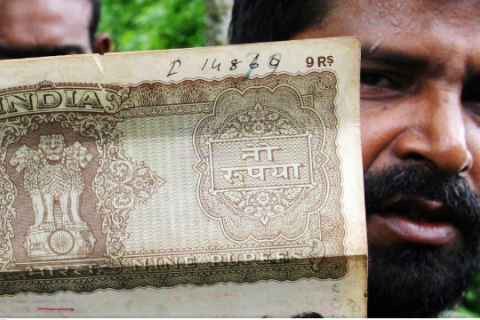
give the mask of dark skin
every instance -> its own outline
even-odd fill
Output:
[[[480,0],[452,1],[438,1],[426,0],[362,2],[350,0],[334,1],[334,6],[323,22],[297,34],[294,38],[299,39],[339,36],[358,36],[362,38],[361,118],[362,128],[363,165],[366,174],[377,174],[392,166],[412,164],[428,167],[437,172],[459,174],[466,179],[476,193],[480,194],[480,41]],[[448,221],[425,222],[408,219],[394,211],[390,212],[369,213],[367,220],[369,246],[382,250],[388,250],[391,245],[409,243],[434,247],[446,252],[459,246],[463,240],[461,232]],[[434,215],[444,204],[419,198],[415,200],[415,209],[420,217]],[[397,199],[390,199],[393,208]]]
[[[92,3],[87,0],[6,0],[1,0],[0,5],[0,59],[12,59],[74,54],[95,53],[103,54],[109,51],[111,46],[111,39],[105,34],[98,36],[92,44],[89,34],[89,26],[92,13]]]

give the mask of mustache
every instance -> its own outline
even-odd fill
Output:
[[[443,217],[448,221],[456,222],[464,229],[470,229],[470,234],[475,227],[477,233],[480,228],[480,200],[479,198],[466,180],[457,174],[447,174],[433,170],[427,167],[418,165],[408,165],[406,166],[394,166],[385,170],[378,174],[372,174],[367,172],[365,176],[365,198],[367,215],[376,212],[381,212],[386,209],[388,205],[388,201],[394,199],[398,202],[405,202],[409,200],[422,199],[433,201],[437,201],[443,203],[444,211]]]

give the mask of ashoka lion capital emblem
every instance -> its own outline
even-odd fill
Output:
[[[92,159],[92,155],[88,151],[79,141],[70,146],[66,147],[64,135],[50,135],[40,136],[40,142],[37,150],[32,149],[25,145],[19,148],[12,156],[10,163],[19,172],[23,172],[25,190],[31,199],[35,217],[35,223],[29,228],[24,246],[29,257],[40,260],[51,259],[65,259],[85,257],[93,251],[95,240],[90,229],[80,216],[80,200],[85,187],[83,171]],[[59,204],[60,212],[55,212],[56,204]]]

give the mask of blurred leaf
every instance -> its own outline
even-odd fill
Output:
[[[466,316],[480,318],[480,270],[478,270],[474,281],[465,295],[462,303],[460,307],[458,307],[455,311]]]
[[[107,32],[112,36],[114,43],[114,51],[126,51],[151,50],[205,46],[205,8],[203,0],[102,0],[102,14],[99,32]]]

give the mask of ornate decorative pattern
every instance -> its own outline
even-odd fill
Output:
[[[279,218],[287,213],[292,206],[300,199],[303,193],[303,188],[291,188],[283,189],[271,190],[267,190],[259,192],[255,191],[229,191],[224,193],[224,198],[226,198],[230,205],[234,207],[241,215],[248,219],[255,220],[259,220],[262,224],[267,225],[270,220]]]
[[[101,230],[108,235],[107,242],[107,254],[111,259],[110,264],[119,265],[119,258],[123,256],[125,249],[123,242],[129,235],[125,232],[129,212],[134,209],[136,204],[146,202],[157,189],[166,182],[160,178],[143,163],[134,164],[131,160],[124,156],[119,145],[109,144],[104,146],[104,149],[106,157],[102,159],[96,176],[93,183],[93,188],[99,201],[97,207],[97,209],[104,218]]]
[[[222,139],[226,139],[250,137],[267,136],[292,135],[297,135],[301,133],[300,131],[291,119],[277,108],[266,108],[258,103],[252,108],[246,109],[238,112],[228,124],[224,126],[220,132],[219,137]]]
[[[213,107],[213,103],[204,103],[202,104],[174,105],[170,106],[152,107],[134,108],[120,111],[117,115],[121,118],[134,118],[143,117],[164,116],[168,116],[190,114],[194,114],[203,113],[208,114],[212,112]]]
[[[233,241],[245,241],[250,238],[260,241],[271,241],[279,238],[296,239],[306,232],[310,215],[318,212],[324,204],[329,186],[323,167],[324,156],[322,152],[325,130],[319,117],[314,110],[303,107],[301,95],[292,86],[280,85],[273,89],[265,87],[253,87],[242,92],[230,89],[218,96],[212,115],[205,117],[197,126],[194,138],[194,145],[199,160],[196,166],[199,176],[197,196],[200,206],[209,217],[220,220],[225,235]],[[220,188],[216,185],[224,186],[229,184],[236,186],[234,191],[226,191],[225,187]],[[228,145],[230,140],[231,147],[219,149],[212,146],[219,143]],[[234,153],[234,156],[225,162],[226,155]],[[213,163],[215,158],[222,159],[220,163]],[[215,156],[218,152],[222,157]],[[281,150],[288,150],[288,154]]]
[[[105,111],[109,113],[115,113],[122,110],[130,108],[134,106],[132,102],[128,101],[130,90],[131,89],[127,87],[123,87],[125,88],[122,88],[116,93],[109,92],[106,97],[107,101],[111,102],[111,105],[105,107]]]

